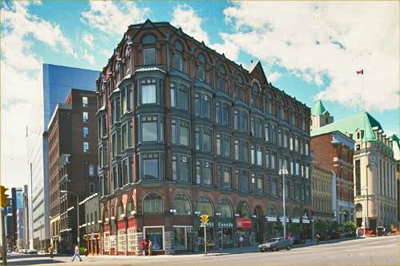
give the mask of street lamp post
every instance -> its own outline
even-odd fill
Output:
[[[60,193],[69,193],[75,196],[76,198],[77,217],[77,242],[79,248],[80,246],[80,232],[79,223],[80,219],[79,204],[79,196],[75,193],[71,191],[64,190],[60,190]]]
[[[283,179],[283,186],[282,184],[283,192],[283,217],[284,223],[283,221],[284,234],[284,238],[286,238],[286,214],[285,197],[285,175],[289,174],[288,173],[285,163],[282,168],[282,169],[279,170],[279,175],[282,175]]]

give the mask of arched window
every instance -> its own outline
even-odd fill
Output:
[[[274,204],[270,204],[268,207],[267,214],[267,216],[272,217],[277,217],[278,215],[276,206]]]
[[[173,205],[177,215],[191,215],[191,206],[189,198],[184,194],[177,194],[174,199],[174,203]]]
[[[132,197],[130,197],[130,198],[127,205],[127,212],[128,214],[132,214],[133,211],[136,211],[134,201]]]
[[[225,199],[223,199],[219,201],[218,208],[218,212],[221,213],[221,218],[232,218],[233,216],[232,209],[231,205],[229,201]]]
[[[257,107],[260,107],[259,102],[259,96],[260,88],[258,84],[258,82],[254,81],[252,86],[251,95],[251,105],[253,105]]]
[[[163,201],[161,196],[157,193],[151,192],[146,195],[143,201],[143,212],[144,214],[155,213],[162,213],[163,211]]]
[[[214,213],[211,201],[207,198],[206,197],[202,197],[198,199],[197,204],[197,211],[201,212],[200,213],[200,215],[206,214],[210,216],[214,216]]]
[[[173,55],[174,68],[180,71],[183,71],[183,67],[184,63],[183,58],[183,47],[181,42],[180,41],[176,41],[174,46],[175,48],[175,52]]]
[[[225,78],[226,72],[225,67],[221,64],[219,67],[219,71],[218,86],[220,90],[225,91]]]
[[[155,36],[150,34],[146,34],[142,39],[143,49],[143,64],[146,65],[155,65],[156,63],[156,52],[155,45],[156,41],[157,41]]]
[[[237,208],[236,213],[240,215],[238,216],[241,218],[250,218],[250,211],[247,203],[243,201],[242,201],[238,204]]]
[[[198,56],[198,60],[199,62],[197,70],[197,77],[200,81],[204,81],[206,80],[205,67],[206,61],[205,57],[201,52]]]
[[[243,88],[244,84],[243,77],[240,75],[238,75],[237,82],[237,84],[235,88],[235,98],[240,100],[245,101],[245,97]]]
[[[296,207],[293,209],[293,213],[292,217],[295,218],[300,218],[301,214],[300,209]]]
[[[117,208],[117,218],[120,218],[123,213],[124,215],[124,209],[122,201],[119,201]]]

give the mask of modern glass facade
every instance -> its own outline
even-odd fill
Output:
[[[99,77],[99,72],[95,71],[48,64],[43,64],[43,92],[42,97],[39,103],[32,107],[30,123],[27,128],[28,152],[27,160],[31,180],[30,187],[30,208],[32,217],[30,225],[30,246],[39,247],[47,241],[50,237],[49,219],[48,184],[48,150],[47,131],[48,125],[55,107],[59,103],[64,102],[70,90],[73,88],[84,90],[95,90],[96,86],[95,80]]]

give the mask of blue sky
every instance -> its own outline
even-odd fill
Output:
[[[154,21],[167,21],[199,40],[203,40],[207,45],[247,68],[252,60],[261,60],[268,79],[274,85],[312,108],[316,99],[322,99],[327,110],[338,120],[366,109],[380,122],[388,134],[399,133],[399,2],[377,2],[269,2],[181,1],[145,1],[125,2],[81,1],[17,2],[7,1],[2,3],[2,52],[1,56],[2,72],[1,82],[2,90],[2,144],[2,176],[8,176],[16,166],[16,162],[24,162],[26,151],[26,143],[24,132],[30,108],[39,100],[41,62],[98,70],[104,67],[128,25],[143,22],[148,18]],[[27,171],[20,169],[21,180],[28,180]],[[364,76],[356,76],[356,70],[364,69]],[[9,123],[17,118],[22,123]]]

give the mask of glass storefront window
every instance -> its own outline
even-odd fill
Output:
[[[174,227],[174,249],[177,250],[186,250],[186,240],[185,227]]]
[[[162,227],[152,228],[148,228],[144,227],[145,233],[145,239],[148,240],[148,239],[151,240],[152,244],[152,250],[162,250],[164,249],[163,244],[163,229]]]

